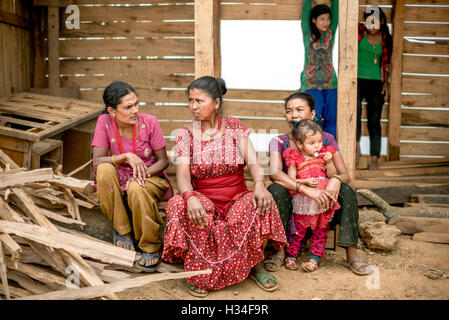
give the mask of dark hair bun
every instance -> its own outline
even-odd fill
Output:
[[[224,79],[220,78],[216,78],[216,80],[218,83],[221,90],[221,92],[222,96],[226,94],[227,92],[226,84],[225,83]]]

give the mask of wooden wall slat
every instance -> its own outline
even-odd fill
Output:
[[[447,88],[449,88],[449,78],[445,77],[432,77],[410,76],[402,76],[402,84],[403,88],[402,92],[415,93],[422,93],[443,94],[447,94]]]
[[[449,42],[438,42],[434,44],[418,43],[408,41],[404,41],[404,53],[423,54],[445,55],[449,55]],[[449,30],[449,24],[448,26],[448,32]],[[449,31],[448,34],[449,36]]]
[[[449,57],[439,57],[417,56],[409,56],[405,55],[403,58],[403,73],[413,73],[436,74],[449,74]]]
[[[405,21],[415,21],[438,22],[449,22],[449,7],[405,7]]]
[[[95,21],[99,22],[106,21],[130,21],[149,20],[153,21],[174,20],[180,20],[193,19],[193,5],[167,5],[165,6],[152,6],[138,7],[134,6],[128,7],[122,7],[100,6],[86,7],[80,6],[80,15],[81,21]]]
[[[136,91],[139,101],[150,103],[162,102],[169,103],[186,103],[187,100],[185,90],[172,90],[150,89],[144,88],[137,86],[132,85]],[[97,88],[100,90],[81,90],[80,95],[81,99],[90,101],[94,101],[102,103],[102,96],[104,88]]]
[[[401,125],[418,126],[438,126],[449,127],[449,110],[430,110],[408,109],[402,109]]]
[[[175,36],[194,37],[194,22],[187,22],[129,22],[105,22],[103,25],[101,22],[85,23],[80,23],[80,29],[75,29],[69,30],[64,28],[61,32],[61,37],[110,37],[114,36],[145,37],[164,37]]]
[[[194,42],[190,39],[159,39],[147,38],[145,39],[87,40],[74,40],[60,41],[60,57],[83,57],[81,58],[91,57],[97,58],[102,57],[108,57],[125,56],[129,58],[136,58],[140,56],[144,57],[149,56],[194,56]]]
[[[449,128],[412,128],[402,127],[400,133],[400,140],[425,141],[449,141]]]
[[[413,107],[449,107],[449,94],[433,94],[431,95],[426,95],[422,96],[414,95],[402,95],[402,104],[406,106]]]
[[[401,147],[400,152],[401,155],[413,155],[434,156],[449,156],[449,144],[433,143],[401,143]]]
[[[404,36],[425,37],[449,37],[449,24],[435,24],[413,23],[404,23]]]
[[[154,77],[145,78],[138,75],[115,75],[96,77],[89,76],[85,77],[79,77],[67,76],[61,77],[61,86],[80,86],[80,88],[88,88],[105,87],[115,81],[123,81],[128,83],[134,87],[153,88],[157,88],[186,87],[194,80],[194,76],[178,76],[166,74],[157,75]]]
[[[120,77],[120,74],[127,74],[146,77],[144,78],[165,74],[176,73],[185,73],[192,74],[194,73],[193,60],[181,59],[156,59],[152,60],[96,60],[72,61],[74,60],[61,61],[61,73],[68,75],[77,74],[86,74],[91,75],[98,74],[102,74]]]

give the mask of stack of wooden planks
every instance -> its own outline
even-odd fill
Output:
[[[380,163],[380,170],[356,170],[356,176],[355,189],[369,189],[373,191],[390,204],[404,204],[410,201],[411,194],[449,194],[449,157],[436,159],[414,159],[386,162]],[[359,196],[358,199],[360,205],[370,205],[369,201]]]
[[[117,299],[115,293],[132,287],[141,286],[156,281],[187,277],[211,272],[209,270],[186,273],[182,272],[177,274],[167,273],[137,277],[133,269],[134,262],[139,258],[140,254],[97,239],[80,232],[53,224],[51,220],[69,224],[85,225],[79,214],[79,206],[92,207],[96,205],[93,181],[78,180],[47,168],[28,171],[18,166],[0,149],[0,276],[1,281],[0,298],[41,299],[89,299],[94,298]]]

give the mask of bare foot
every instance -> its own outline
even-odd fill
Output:
[[[140,264],[138,265],[149,267],[155,265],[159,262],[160,258],[160,255],[159,257],[155,256],[152,255],[150,258],[147,253],[147,256],[148,258],[145,259],[141,258],[138,263]],[[156,252],[152,254],[160,254]]]

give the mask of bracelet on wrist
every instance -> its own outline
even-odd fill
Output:
[[[183,200],[184,198],[185,203],[187,203],[187,201],[190,197],[195,196],[194,192],[192,191],[186,191],[182,194]]]
[[[114,155],[112,155],[111,160],[112,158],[112,163],[114,166],[118,166],[118,165],[114,160]]]
[[[302,184],[301,183],[297,181],[296,184],[296,189],[295,187],[296,193],[300,193],[299,189]]]
[[[255,184],[258,182],[262,183],[265,187],[266,186],[265,183],[264,179],[256,179],[255,182]]]
[[[342,179],[340,175],[334,174],[336,175],[334,175],[330,178],[335,178],[339,180],[341,183],[342,181]]]

